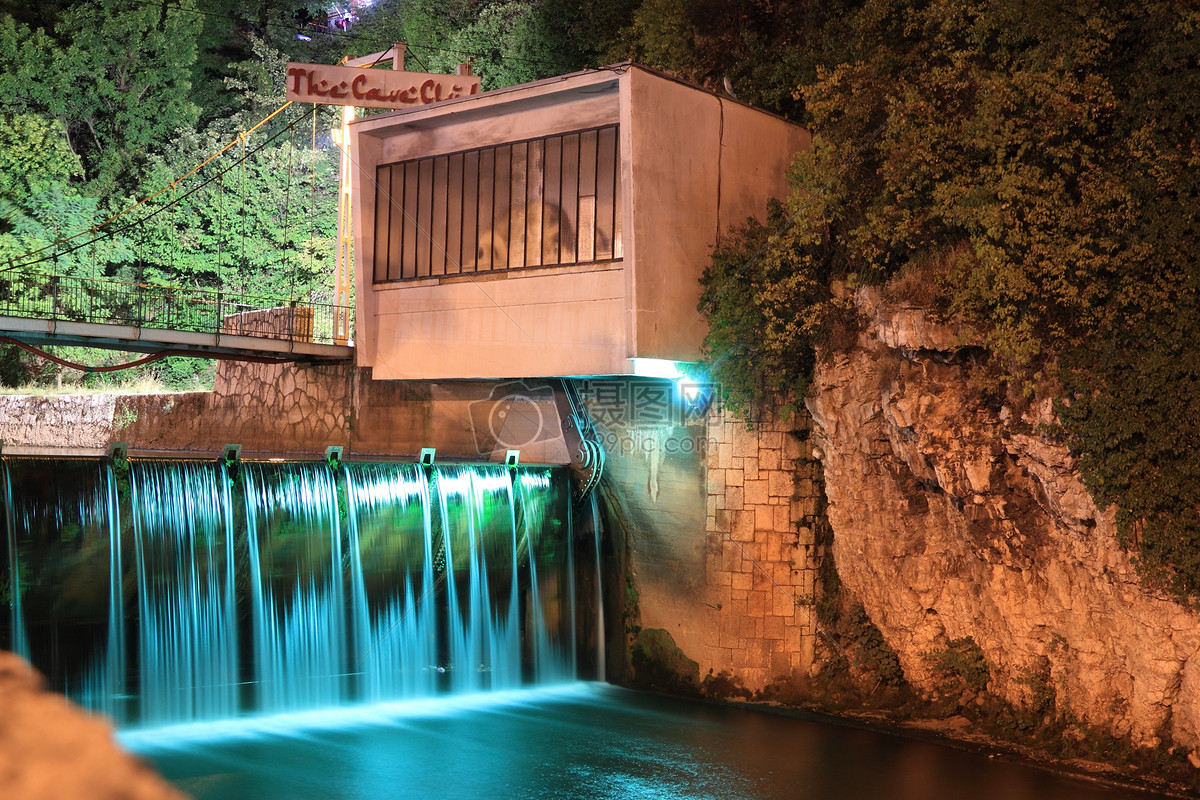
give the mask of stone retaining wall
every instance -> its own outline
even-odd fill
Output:
[[[708,418],[706,568],[714,623],[705,637],[705,658],[714,673],[728,672],[748,688],[759,689],[777,678],[811,671],[816,633],[815,608],[820,554],[815,535],[824,508],[821,469],[806,441],[812,422],[806,413],[785,415],[768,414],[751,425],[730,415],[713,411]]]

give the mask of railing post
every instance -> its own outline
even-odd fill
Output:
[[[59,280],[59,276],[56,275],[51,277],[52,291],[52,302],[51,315],[52,319],[57,319],[58,313],[58,302]]]
[[[224,316],[222,306],[223,299],[221,289],[218,288],[216,296],[216,317],[214,329],[214,332],[218,334],[222,333],[224,329],[223,318]]]

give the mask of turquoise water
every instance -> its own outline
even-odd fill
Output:
[[[428,468],[405,463],[243,462],[137,460],[117,467],[104,460],[0,459],[0,606],[0,648],[12,648],[46,675],[51,687],[127,728],[236,719],[248,714],[270,714],[553,684],[596,676],[603,658],[596,526],[576,545],[565,469],[449,464]]]
[[[1111,800],[1155,797],[1149,793],[1092,783],[1023,765],[906,738],[762,712],[643,694],[596,683],[574,684],[553,688],[492,693],[122,733],[123,744],[152,762],[170,781],[200,800],[269,800],[423,798],[474,800],[481,798],[700,800],[859,800],[878,797],[890,800]]]

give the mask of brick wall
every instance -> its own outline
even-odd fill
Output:
[[[819,550],[814,534],[823,512],[824,496],[819,462],[814,459],[807,438],[813,420],[805,413],[787,415],[767,414],[753,424],[715,410],[708,417],[707,437],[706,580],[709,589],[712,620],[705,639],[705,662],[701,672],[729,673],[754,690],[797,671],[807,673],[812,667],[816,632],[814,607],[818,582]]]

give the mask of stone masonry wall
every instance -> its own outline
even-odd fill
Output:
[[[708,420],[706,539],[706,573],[714,624],[708,629],[701,672],[730,673],[749,689],[759,689],[780,677],[812,670],[816,632],[815,605],[820,557],[816,533],[824,509],[820,462],[814,460],[807,439],[813,420],[805,413],[786,415],[767,414],[751,425],[733,416],[714,410]]]

